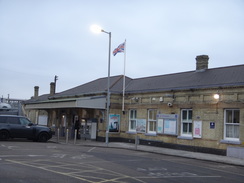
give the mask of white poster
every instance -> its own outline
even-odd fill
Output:
[[[157,133],[163,133],[164,119],[158,119],[157,124]]]
[[[177,130],[176,125],[176,120],[174,119],[165,119],[164,122],[164,133],[167,134],[176,134],[176,128]]]
[[[202,136],[202,121],[194,121],[193,132],[193,137],[196,138],[201,138]]]
[[[178,115],[176,114],[157,114],[157,133],[162,134],[172,135],[176,135],[177,133],[177,125]]]
[[[47,126],[48,118],[48,116],[46,115],[39,115],[38,118],[38,124],[40,125]]]
[[[139,133],[145,133],[146,131],[146,119],[137,119],[136,122],[136,131]]]

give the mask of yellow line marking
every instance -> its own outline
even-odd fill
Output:
[[[5,160],[16,164],[18,164],[31,167],[42,169],[46,171],[55,173],[67,176],[81,180],[88,182],[94,183],[95,182],[85,179],[84,179],[80,177],[74,176],[60,172],[52,170],[49,170],[41,167],[37,167],[32,165],[27,164],[12,160]]]
[[[12,163],[13,163],[36,168],[62,175],[71,177],[77,179],[92,183],[96,183],[115,182],[121,182],[120,179],[125,179],[127,178],[135,180],[142,183],[146,183],[144,181],[140,180],[137,178],[129,176],[113,171],[98,167],[97,167],[93,165],[85,164],[81,167],[90,168],[92,169],[90,170],[71,172],[63,172],[47,169],[52,167],[54,168],[58,167],[63,168],[66,166],[77,166],[79,165],[69,164],[60,165],[50,166],[46,166],[43,164],[40,165],[42,166],[38,166],[38,160],[35,161],[36,162],[23,162],[11,160],[5,160]],[[89,172],[98,174],[102,175],[111,175],[116,178],[109,179],[100,177],[90,176],[85,176],[81,174],[84,173],[89,173]],[[75,169],[68,168],[63,170],[77,170]],[[94,182],[94,181],[88,179],[93,179],[99,180]],[[46,161],[50,162],[51,161],[45,160],[39,160],[40,161]]]

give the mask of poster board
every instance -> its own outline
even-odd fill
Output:
[[[120,115],[118,114],[110,114],[109,117],[109,132],[119,132],[120,130]]]
[[[47,126],[48,118],[48,116],[46,115],[39,115],[38,118],[38,125],[40,125]]]
[[[177,120],[175,119],[165,119],[164,122],[164,133],[166,134],[170,134],[174,135],[177,134],[177,128],[176,123],[177,125]]]
[[[194,121],[193,124],[193,137],[196,138],[202,138],[202,121]]]
[[[145,133],[146,131],[146,119],[137,119],[136,122],[136,132],[139,133]]]
[[[177,127],[178,115],[176,114],[158,114],[157,117],[157,133],[162,134],[173,135],[177,135]]]
[[[157,121],[157,132],[159,133],[163,133],[163,132],[164,126],[163,128],[164,124],[164,119],[159,118]]]

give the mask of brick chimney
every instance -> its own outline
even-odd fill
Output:
[[[34,98],[37,98],[39,95],[39,86],[35,86],[34,89]]]
[[[208,55],[200,55],[196,57],[196,71],[204,71],[208,69],[208,62],[209,58]]]
[[[55,93],[55,84],[56,83],[52,82],[50,84],[50,95],[54,95]]]

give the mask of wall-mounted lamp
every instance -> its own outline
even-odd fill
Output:
[[[218,93],[217,94],[213,94],[215,95],[213,96],[216,101],[217,99],[216,108],[216,114],[218,114],[218,104],[220,96]]]
[[[218,100],[220,98],[219,94],[214,94],[213,98],[214,96],[214,99]]]

